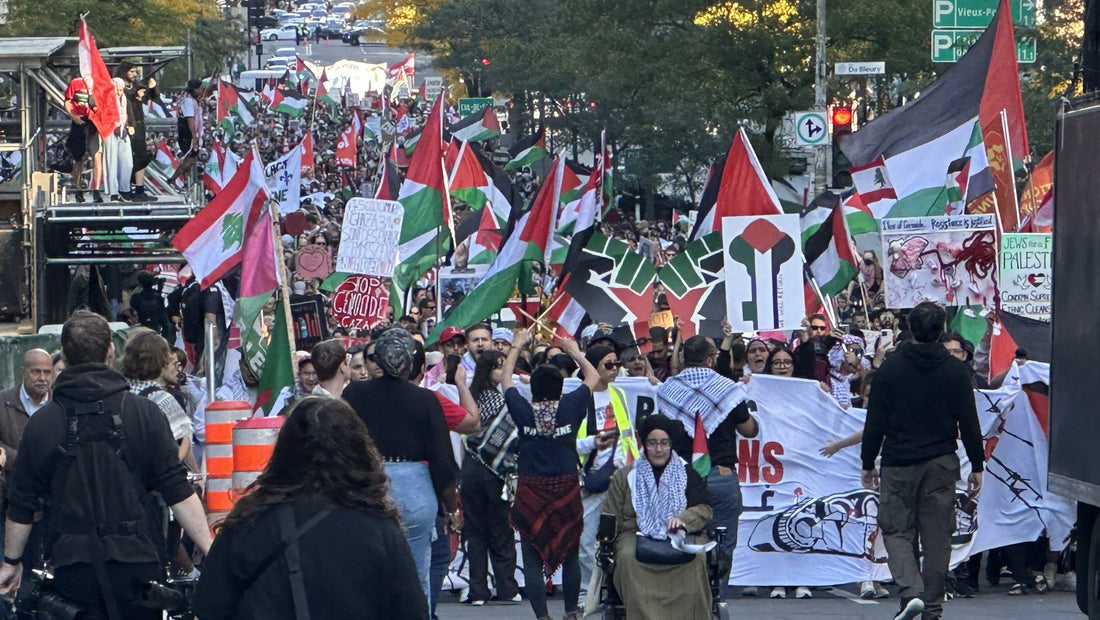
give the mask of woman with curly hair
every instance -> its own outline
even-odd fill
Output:
[[[416,567],[403,533],[397,507],[388,494],[388,481],[381,457],[363,423],[345,401],[312,395],[299,402],[286,419],[266,468],[236,504],[222,526],[204,564],[193,607],[201,620],[290,620],[307,617],[330,620],[367,618],[427,620],[427,601],[419,582]]]

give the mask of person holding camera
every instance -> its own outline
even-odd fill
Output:
[[[163,505],[170,506],[175,518],[202,552],[207,552],[212,541],[201,504],[189,484],[167,418],[153,402],[131,393],[125,377],[110,367],[116,354],[107,320],[89,311],[77,310],[64,325],[60,339],[67,368],[58,378],[52,399],[29,420],[19,446],[19,457],[9,480],[9,505],[5,527],[4,559],[0,569],[0,595],[11,596],[20,586],[24,551],[36,513],[44,512],[46,526],[46,556],[55,573],[51,586],[53,593],[85,611],[84,618],[118,620],[160,619],[163,611],[141,605],[146,584],[162,578],[167,552],[163,530]]]

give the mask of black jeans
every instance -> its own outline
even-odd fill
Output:
[[[524,541],[521,545],[523,557],[525,584],[525,592],[536,618],[548,617],[545,585],[546,579],[543,573],[544,563],[536,550]],[[562,567],[562,582],[565,614],[578,610],[579,606],[580,576],[579,545],[566,558]]]
[[[464,513],[463,535],[466,545],[466,558],[469,564],[470,600],[488,601],[490,597],[490,590],[487,584],[489,562],[492,562],[498,599],[509,600],[520,591],[515,577],[517,562],[514,531],[508,521],[508,503],[501,498],[504,483],[487,467],[468,455],[463,462],[461,476],[461,496]]]

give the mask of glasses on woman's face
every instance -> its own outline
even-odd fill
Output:
[[[644,442],[647,448],[669,448],[671,444],[671,440],[666,438],[664,439],[648,439]]]
[[[793,360],[787,359],[776,359],[771,362],[771,366],[776,367],[789,367],[793,366]]]
[[[619,361],[608,361],[603,364],[603,368],[607,370],[614,370],[618,368],[623,364]]]

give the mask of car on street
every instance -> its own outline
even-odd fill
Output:
[[[301,35],[297,34],[298,26],[293,24],[285,24],[277,28],[273,28],[262,30],[260,34],[260,39],[265,41],[284,40],[295,40]]]
[[[265,62],[265,69],[274,71],[281,70],[289,70],[292,61],[285,58],[272,57]]]

